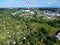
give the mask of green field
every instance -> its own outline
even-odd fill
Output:
[[[60,41],[56,38],[56,32],[60,30],[60,19],[56,19],[52,20],[44,19],[41,17],[37,17],[37,12],[32,16],[20,16],[24,14],[25,13],[16,14],[16,16],[11,15],[12,12],[19,11],[16,9],[13,10],[9,9],[7,10],[0,10],[0,45],[7,45],[7,41],[9,40],[8,35],[12,35],[10,34],[13,32],[15,32],[14,40],[16,41],[16,45],[20,45],[21,41],[23,44],[22,45],[60,45]],[[22,41],[25,36],[26,38],[24,42]],[[9,31],[9,34],[8,33]],[[30,44],[28,44],[28,43],[29,43]],[[11,44],[10,43],[10,45],[11,45]]]

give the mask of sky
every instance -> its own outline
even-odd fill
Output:
[[[30,4],[29,2],[29,7],[55,7],[60,8],[60,0],[29,0]],[[28,7],[28,3],[27,5],[28,0],[0,0],[0,8],[10,8],[14,7],[12,8],[17,7],[24,7],[22,8]]]

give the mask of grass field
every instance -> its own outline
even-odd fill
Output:
[[[55,34],[57,31],[60,30],[60,27],[59,26],[52,26],[50,24],[47,23],[51,21],[52,22],[52,21],[54,22],[54,20],[47,20],[47,19],[43,19],[39,17],[36,17],[36,16],[30,16],[30,17],[27,17],[27,16],[24,17],[23,15],[22,17],[19,16],[23,14],[17,14],[18,16],[13,16],[11,15],[11,12],[14,12],[12,10],[3,10],[3,11],[0,11],[0,45],[6,45],[7,44],[7,40],[9,40],[8,35],[11,35],[12,32],[15,32],[14,40],[16,41],[17,44],[16,45],[19,45],[19,43],[22,41],[23,37],[26,37],[27,39],[26,39],[26,42],[23,45],[29,45],[29,44],[27,44],[27,42],[30,42],[30,45],[45,45],[44,41],[45,39],[49,41],[46,45],[55,45],[56,44],[56,45],[60,45],[60,43],[59,43],[60,41],[58,39],[56,43],[54,43],[54,40],[51,40],[52,39],[57,37],[55,37],[56,34]],[[50,40],[48,38],[46,39],[47,35],[52,38]],[[58,24],[57,25],[60,25],[60,22],[59,23],[55,23],[54,25]],[[40,28],[43,28],[43,31],[41,32],[40,30],[41,30]],[[44,33],[44,29],[46,31],[47,34]],[[27,37],[29,34],[30,38]],[[32,33],[31,36],[30,33]],[[51,44],[53,42],[53,44]],[[60,21],[60,18],[59,21]],[[32,32],[31,32],[32,29]],[[9,31],[9,34],[8,34]],[[39,34],[41,34],[39,35]],[[51,23],[52,24],[52,23]],[[39,31],[40,31],[40,32]],[[40,39],[40,40],[39,40]],[[49,42],[50,42],[50,43]],[[48,44],[49,43],[49,44]],[[11,45],[11,44],[10,45]]]

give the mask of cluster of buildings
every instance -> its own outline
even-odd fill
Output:
[[[44,18],[47,19],[51,19],[56,17],[60,17],[60,12],[59,14],[60,10],[58,10],[55,12],[47,10],[44,10],[43,12],[42,10]]]
[[[54,12],[52,10],[48,10],[47,8],[47,10],[43,10],[43,11],[37,9],[37,11],[34,9],[35,10],[23,9],[18,11],[17,11],[13,13],[10,13],[14,16],[17,14],[23,13],[22,16],[31,16],[35,14],[34,10],[35,11],[39,13],[36,13],[40,16],[42,16],[46,19],[52,19],[50,18],[60,17],[60,10],[59,9]]]
[[[28,10],[19,10],[21,11],[17,11],[13,13],[10,13],[14,16],[17,14],[23,13],[24,16],[29,16],[34,15],[34,11]]]
[[[45,9],[44,14],[54,16],[60,16],[60,13],[58,11],[56,12],[46,10]]]

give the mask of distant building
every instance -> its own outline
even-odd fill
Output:
[[[22,12],[30,12],[30,10],[22,10]]]
[[[34,12],[33,11],[29,12],[34,15]]]
[[[57,11],[56,16],[60,16],[60,15]]]
[[[51,11],[45,10],[44,13],[45,15],[49,15],[54,16],[55,14],[55,13]]]
[[[56,37],[58,38],[59,41],[60,39],[60,32],[59,32]]]
[[[22,10],[22,12],[26,12],[24,14],[24,16],[30,16],[34,15],[34,11],[28,10]]]
[[[17,14],[15,13],[10,13],[14,16]]]
[[[53,17],[48,16],[44,16],[44,19],[51,19]]]

